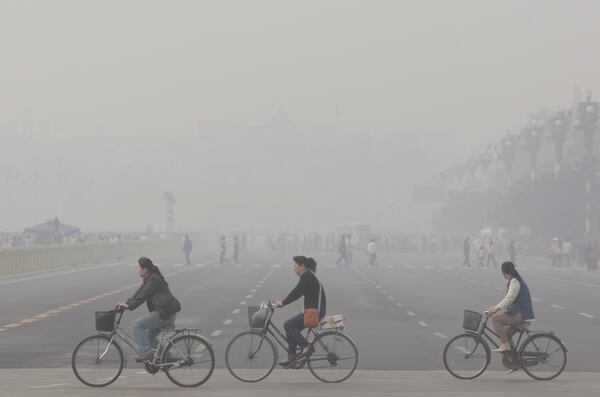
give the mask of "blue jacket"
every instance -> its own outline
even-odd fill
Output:
[[[535,318],[532,305],[532,301],[529,289],[527,285],[521,277],[516,277],[520,284],[520,289],[518,294],[515,300],[511,305],[506,308],[505,313],[509,315],[513,316],[520,313],[524,321],[525,320],[531,320]],[[509,283],[510,286],[510,280]]]

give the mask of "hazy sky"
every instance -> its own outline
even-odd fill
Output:
[[[416,163],[414,158],[401,156],[388,168],[436,170],[460,161],[494,141],[508,128],[517,127],[530,111],[571,104],[574,84],[600,92],[600,54],[598,50],[600,2],[594,1],[294,1],[14,1],[0,0],[0,123],[29,120],[49,126],[46,132],[61,136],[161,136],[197,134],[200,126],[212,123],[241,126],[263,125],[278,109],[288,114],[308,140],[320,139],[309,133],[313,125],[335,125],[339,133],[362,133],[375,135],[406,134],[417,137],[427,165]],[[409,185],[415,180],[405,179],[401,170],[395,183]],[[14,218],[12,228],[28,223]],[[67,149],[63,167],[71,168]],[[138,221],[118,224],[137,227]],[[218,203],[211,203],[219,219]],[[0,153],[20,154],[5,148]],[[226,155],[227,147],[218,147]]]

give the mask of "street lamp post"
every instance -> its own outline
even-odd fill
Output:
[[[537,164],[538,154],[541,147],[541,138],[543,130],[543,122],[534,118],[531,118],[528,125],[524,130],[521,136],[521,144],[523,148],[527,150],[529,154],[530,172],[530,177],[532,181],[535,179],[537,170]]]
[[[504,162],[506,170],[506,185],[509,186],[512,184],[513,166],[516,154],[516,144],[514,135],[508,132],[505,137],[501,141],[499,150],[500,156]]]
[[[548,119],[547,126],[549,139],[551,139],[554,144],[554,161],[555,165],[554,170],[557,175],[560,172],[563,160],[564,142],[565,144],[569,126],[569,116],[567,112],[563,110],[559,110],[552,116]]]
[[[593,148],[594,138],[595,133],[598,127],[598,121],[600,110],[600,103],[591,100],[591,91],[589,91],[586,101],[580,102],[577,106],[577,114],[575,122],[573,124],[574,128],[583,132],[584,138],[585,153],[583,162],[585,177],[585,233],[587,237],[591,237],[594,232],[592,202],[592,184],[595,174],[595,160]]]

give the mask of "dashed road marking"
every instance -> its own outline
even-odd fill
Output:
[[[251,291],[252,293],[256,293],[257,291],[257,289],[252,289]]]
[[[231,324],[233,320],[231,319],[226,319],[223,323],[223,325],[229,325]]]
[[[396,302],[395,304],[399,307],[403,307],[404,305],[402,303]]]
[[[241,300],[240,305],[245,305],[248,303],[246,301],[242,301]]]
[[[388,296],[388,299],[393,301],[395,298],[391,296]]]
[[[254,296],[251,294],[247,295],[246,294],[246,298],[251,298]]]
[[[18,323],[11,323],[3,326],[5,327],[3,328],[15,328],[20,326],[24,324]]]
[[[421,321],[420,320],[417,324],[423,327],[429,327],[429,325],[425,322]]]
[[[533,298],[532,296],[532,301],[537,302],[541,302],[541,300],[537,298]]]
[[[223,330],[216,330],[212,332],[211,335],[212,337],[216,337],[220,335],[221,335],[222,331]]]
[[[234,309],[232,312],[232,314],[236,314],[240,313],[240,309]]]
[[[433,334],[443,339],[445,339],[448,337],[444,334],[439,332],[436,332]]]
[[[32,386],[29,388],[36,389],[41,389],[54,387],[65,386],[70,385],[67,383],[58,383],[56,384],[45,385],[39,386]]]
[[[378,285],[377,284],[376,289],[381,289],[381,287],[382,286]]]
[[[408,309],[405,313],[410,316],[415,316],[415,313],[409,310]]]
[[[563,309],[566,307],[562,306],[553,304],[554,305],[550,305],[554,308],[559,309]]]
[[[596,317],[593,315],[582,312],[577,313],[582,316],[588,318],[593,319]]]
[[[20,322],[24,324],[28,324],[36,321],[38,320],[34,318],[28,318],[30,319],[21,320]]]

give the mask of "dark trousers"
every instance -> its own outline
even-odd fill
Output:
[[[298,348],[298,347],[303,348],[307,347],[309,344],[305,337],[302,334],[302,330],[305,330],[304,323],[304,313],[299,313],[286,321],[284,324],[284,328],[286,332],[286,338],[288,342],[288,350],[291,354],[295,354]],[[320,311],[319,318],[321,319],[325,316],[326,310],[323,306]]]

